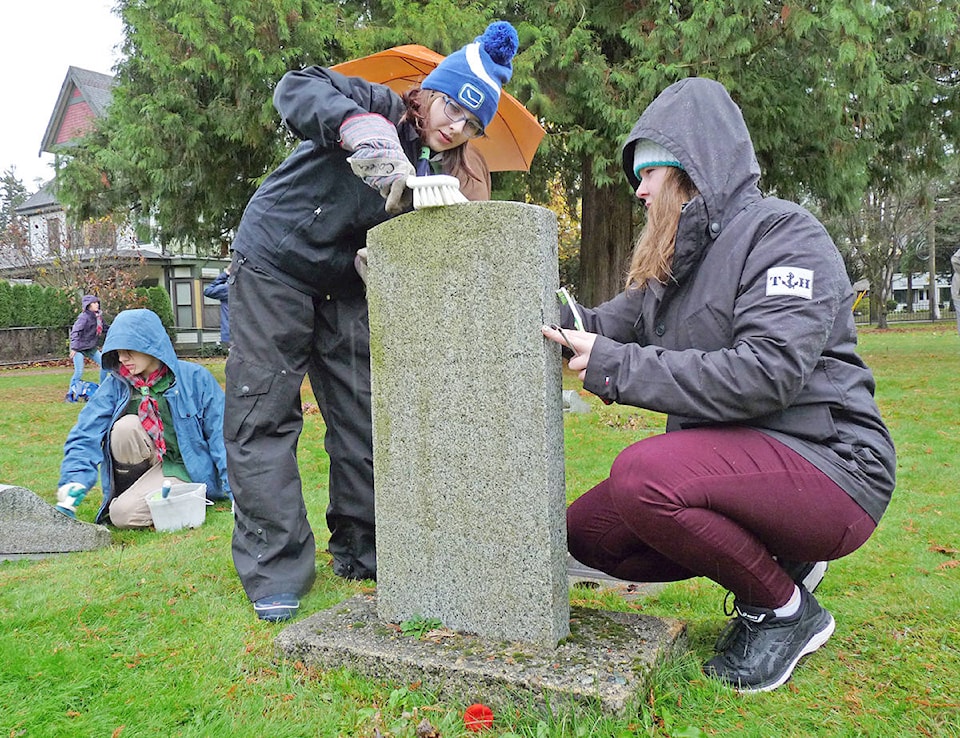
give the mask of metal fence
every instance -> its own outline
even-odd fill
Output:
[[[931,321],[931,310],[899,311],[891,311],[887,313],[887,325],[933,322],[956,325],[956,311],[940,309],[940,317],[935,321]],[[856,325],[875,325],[877,321],[871,318],[868,311],[854,310],[854,317]]]

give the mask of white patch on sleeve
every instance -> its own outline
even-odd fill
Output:
[[[812,299],[812,290],[814,273],[812,270],[788,266],[780,266],[767,269],[766,282],[766,295],[790,295],[807,299]]]

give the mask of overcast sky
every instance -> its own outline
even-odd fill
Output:
[[[15,174],[32,194],[37,188],[35,180],[44,181],[52,176],[52,154],[38,155],[44,135],[69,65],[111,75],[120,55],[117,48],[122,41],[122,23],[111,11],[113,0],[0,0],[0,89],[2,93],[2,131],[0,135],[0,174],[15,166]]]

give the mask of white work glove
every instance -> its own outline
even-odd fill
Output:
[[[383,116],[373,113],[366,113],[346,119],[340,129],[340,140],[343,148],[354,153],[347,159],[354,174],[362,179],[366,184],[379,192],[386,200],[386,211],[392,214],[402,213],[412,200],[412,194],[405,193],[407,176],[415,175],[415,169],[406,156],[399,141],[396,127]]]
[[[57,494],[58,502],[56,506],[57,510],[72,518],[76,518],[76,509],[86,496],[88,489],[81,484],[77,483],[67,483],[58,487]]]

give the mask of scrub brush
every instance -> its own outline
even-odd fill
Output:
[[[437,207],[468,202],[467,198],[460,192],[460,182],[456,177],[449,175],[428,175],[426,176],[411,176],[406,179],[406,186],[412,190],[414,209],[418,210],[424,208]]]

